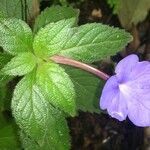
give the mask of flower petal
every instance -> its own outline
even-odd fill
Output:
[[[129,118],[135,125],[143,127],[148,126],[150,126],[150,96],[149,98],[150,94],[149,95],[150,90],[142,89],[140,89],[138,84],[137,82],[133,82],[133,83],[130,82],[125,85],[128,87],[128,94],[125,93],[127,92],[122,92],[124,99],[126,99],[128,110],[128,116]]]
[[[103,109],[107,109],[109,115],[110,115],[114,118],[118,119],[120,121],[126,120],[125,119],[127,115],[127,107],[126,102],[121,95],[118,87],[118,84],[116,76],[111,76],[113,77],[110,77],[106,83],[102,92],[102,95],[100,101],[100,107]]]
[[[117,96],[113,98],[111,103],[107,109],[109,115],[110,115],[114,118],[119,119],[117,120],[122,121],[126,119],[128,111],[126,102],[126,98],[125,100],[121,93],[117,94],[119,95],[115,95]]]
[[[128,93],[128,98],[129,96],[131,100],[132,98],[132,102],[133,100],[136,101],[137,101],[147,108],[150,109],[150,75],[149,73],[145,74],[147,73],[143,74],[134,80],[127,82],[126,85],[128,88],[129,89],[127,95]]]
[[[113,76],[109,78],[106,83],[103,89],[102,94],[100,100],[100,105],[101,109],[107,109],[107,108],[111,103],[112,99],[118,94],[118,85],[116,76]]]
[[[141,77],[146,78],[143,76],[150,75],[150,62],[146,61],[141,61],[143,62],[138,62],[135,66],[131,74],[130,73],[130,77],[133,81],[134,80],[138,78]]]
[[[134,67],[139,61],[139,59],[137,55],[131,54],[133,55],[130,55],[121,60],[117,65],[115,71],[116,75],[120,82],[123,82],[128,80],[129,79],[129,75]]]
[[[150,109],[148,109],[140,103],[137,101],[133,101],[135,102],[130,103],[128,110],[129,113],[128,114],[129,119],[137,126],[144,127],[150,126]]]

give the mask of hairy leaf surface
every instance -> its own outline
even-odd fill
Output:
[[[42,28],[48,24],[50,23],[59,21],[65,19],[74,18],[74,25],[76,25],[78,20],[79,12],[78,10],[74,9],[71,7],[65,7],[57,6],[53,6],[49,8],[47,8],[42,12],[41,13],[37,18],[35,21],[34,30],[34,32],[36,32],[41,28]]]
[[[74,116],[76,112],[75,95],[74,87],[69,77],[65,72],[63,68],[62,69],[59,65],[52,63],[45,63],[38,68],[37,73],[37,82],[40,86],[43,92],[44,92],[47,94],[47,98],[52,105],[59,108],[65,112],[73,116]]]
[[[10,53],[11,54],[15,55],[21,52],[27,52],[32,51],[32,32],[29,26],[24,22],[18,19],[14,19],[15,18],[11,19],[4,19],[0,21],[0,35],[1,39],[0,42],[0,46],[2,46],[4,50]]]
[[[37,34],[34,39],[33,47],[34,49],[35,54],[40,57],[44,58],[48,58],[49,56],[53,56],[53,55],[58,53],[61,49],[64,43],[69,40],[70,37],[72,36],[73,32],[70,28],[74,23],[74,19],[72,18],[73,19],[62,20],[55,23],[51,23],[46,26],[46,27],[41,29]]]
[[[31,53],[27,52],[25,53],[21,53],[14,57],[11,61],[7,63],[1,71],[5,74],[7,75],[20,76],[24,75],[32,71],[36,65],[36,59],[34,55]]]
[[[40,89],[36,82],[36,74],[37,73],[33,72],[24,77],[18,84],[15,89],[14,94],[12,101],[12,111],[17,123],[22,130],[38,144],[41,148],[46,149],[53,147],[55,149],[60,149],[64,150],[69,149],[70,146],[69,141],[69,136],[67,124],[63,114],[57,109],[52,106],[47,99],[45,95]]]
[[[70,28],[70,24],[72,23],[70,19],[66,20],[62,20],[58,22],[49,24],[45,28],[41,29],[35,37],[33,47],[34,45],[34,50],[36,54],[37,55],[43,58],[47,58],[56,54],[57,54],[73,58],[74,59],[90,63],[101,59],[108,56],[115,54],[117,51],[122,49],[127,43],[131,41],[132,38],[131,35],[123,30],[96,23],[94,23],[88,24],[73,28]]]
[[[74,59],[90,63],[91,62],[99,60],[106,57],[114,54],[118,51],[122,49],[126,44],[132,40],[131,35],[123,30],[96,23],[92,23],[90,24],[86,24],[81,26],[77,28],[75,28],[76,30],[75,34],[73,34],[71,38],[64,44],[59,54],[63,55],[64,56],[70,57]]]

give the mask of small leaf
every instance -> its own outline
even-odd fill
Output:
[[[117,11],[119,6],[120,0],[107,0],[107,2],[110,6],[111,7],[113,8],[113,12],[115,15]]]
[[[7,63],[1,71],[5,74],[7,75],[20,76],[24,75],[32,71],[36,65],[36,59],[34,55],[31,53],[27,52],[25,53],[21,53],[14,57],[11,61]]]
[[[91,62],[97,61],[107,56],[113,55],[114,54],[118,51],[122,49],[127,43],[131,41],[132,38],[131,35],[123,30],[117,28],[109,27],[109,26],[96,23],[90,23],[92,24],[88,24],[80,26],[81,27],[76,28],[76,33],[72,35],[73,36],[69,38],[63,46],[63,47],[59,54],[63,55],[64,56],[71,57],[71,58],[90,63]]]
[[[72,19],[62,20],[55,23],[51,23],[46,26],[46,27],[41,29],[37,34],[34,39],[33,47],[34,49],[35,54],[40,57],[44,57],[49,58],[47,57],[52,56],[54,55],[60,51],[64,43],[70,38],[73,33],[71,29],[70,28],[74,23],[74,18],[70,18]]]
[[[54,22],[61,21],[59,20],[74,18],[74,24],[77,24],[79,13],[80,12],[76,9],[71,8],[73,7],[65,7],[57,6],[53,6],[49,8],[47,8],[39,15],[35,21],[34,30],[34,32],[36,32],[41,28],[45,27],[48,24]]]
[[[15,89],[12,101],[12,111],[17,123],[22,130],[33,140],[35,140],[37,144],[41,147],[43,147],[40,149],[51,149],[53,146],[53,149],[60,149],[64,150],[69,149],[70,146],[69,141],[69,136],[67,124],[63,114],[58,110],[55,108],[50,104],[45,96],[45,93],[42,92],[36,82],[36,72],[31,72],[31,73],[25,76],[18,84]]]
[[[63,111],[73,116],[75,115],[76,111],[75,98],[75,94],[74,87],[69,77],[61,67],[59,67],[59,65],[52,63],[45,63],[38,68],[37,73],[37,82],[40,86],[42,90],[47,96],[47,100],[54,106],[59,108]]]
[[[0,46],[2,46],[4,50],[10,53],[11,54],[15,55],[21,52],[27,52],[32,51],[32,32],[28,25],[24,22],[20,20],[16,19],[5,19],[0,21],[0,35],[1,39],[0,42]]]
[[[102,80],[91,74],[82,70],[66,66],[64,66],[66,72],[70,77],[75,87],[74,88],[77,94],[76,99],[76,101],[77,109],[86,112],[86,111],[94,113],[100,113],[101,111],[99,107],[99,100],[102,88],[103,88],[104,82]]]

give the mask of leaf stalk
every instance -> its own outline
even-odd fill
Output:
[[[82,69],[83,70],[84,70],[93,74],[104,80],[107,80],[110,76],[103,72],[87,64],[74,60],[73,59],[58,55],[54,55],[56,56],[52,56],[50,59],[57,63],[62,64],[63,64],[71,66]]]

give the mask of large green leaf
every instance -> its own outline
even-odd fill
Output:
[[[114,54],[118,51],[122,49],[127,43],[131,41],[132,38],[131,35],[123,30],[116,28],[111,27],[109,26],[96,23],[91,23],[93,24],[86,24],[76,28],[76,32],[64,45],[59,54],[63,55],[64,56],[71,57],[71,58],[90,63],[91,62],[99,60],[103,58]]]
[[[49,24],[45,28],[41,29],[35,37],[33,46],[34,48],[35,53],[39,56],[45,58],[58,54],[82,61],[90,63],[111,55],[115,54],[115,53],[123,48],[132,39],[131,35],[123,30],[96,23],[88,24],[80,26],[81,27],[70,28],[70,19],[66,20],[62,20],[58,22]]]
[[[34,32],[37,32],[39,29],[44,27],[45,26],[50,23],[59,21],[65,19],[74,18],[74,24],[77,24],[79,13],[80,12],[76,9],[71,8],[73,7],[65,7],[57,6],[53,6],[49,8],[47,8],[39,15],[35,21],[34,30]]]
[[[1,39],[0,42],[0,46],[2,46],[4,50],[14,55],[19,53],[21,52],[25,52],[32,51],[32,32],[29,26],[24,22],[18,19],[14,19],[14,18],[12,19],[5,19],[0,21],[0,35]]]
[[[69,40],[70,37],[72,36],[73,32],[70,28],[74,23],[74,18],[70,18],[72,19],[62,20],[55,23],[51,23],[46,26],[46,27],[41,29],[37,34],[34,39],[33,47],[34,49],[35,54],[39,56],[39,57],[43,57],[48,58],[46,57],[52,56],[60,51],[64,43]]]
[[[38,144],[41,148],[42,149],[60,149],[64,150],[69,149],[70,146],[69,141],[69,136],[67,124],[63,114],[57,109],[52,106],[47,99],[45,95],[45,93],[41,92],[40,87],[37,85],[36,80],[36,74],[37,73],[33,72],[24,77],[18,84],[15,89],[12,101],[12,107],[13,115],[15,118],[17,123],[22,130]]]
[[[43,92],[46,93],[47,93],[47,101],[48,99],[50,103],[56,107],[60,108],[60,109],[69,114],[73,116],[75,115],[76,111],[75,98],[75,94],[74,87],[69,77],[65,72],[63,68],[59,67],[59,65],[52,63],[45,63],[39,67],[37,71],[37,82],[40,86]]]
[[[36,65],[36,59],[34,55],[31,53],[27,52],[25,53],[21,53],[14,57],[11,61],[7,63],[1,71],[5,74],[7,75],[11,75],[15,76],[17,75],[21,76],[26,74],[32,71]]]
[[[101,112],[99,105],[99,100],[104,83],[105,82],[98,78],[92,74],[89,73],[85,71],[79,69],[66,66],[64,66],[66,72],[70,77],[75,87],[76,95],[76,99],[77,109],[84,111],[99,113]]]

